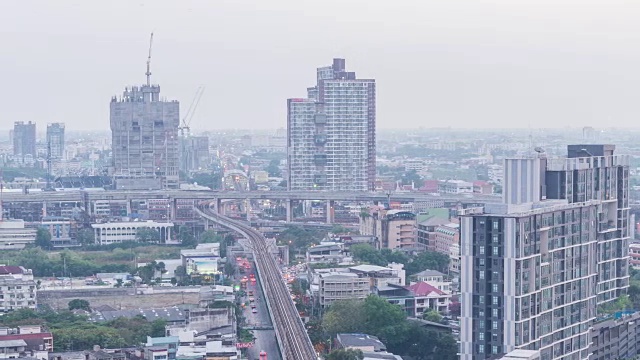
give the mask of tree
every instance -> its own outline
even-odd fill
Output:
[[[47,229],[43,228],[38,228],[36,234],[35,245],[45,250],[52,249],[53,247],[51,240],[51,235],[49,231]]]
[[[136,241],[141,242],[159,242],[160,240],[160,233],[155,229],[145,227],[143,228],[138,228],[136,232]]]
[[[277,160],[275,159],[270,161],[269,165],[264,169],[268,172],[270,177],[279,177],[283,174],[282,173],[279,167],[279,163],[281,163]]]
[[[222,236],[218,235],[215,231],[211,230],[208,230],[203,232],[200,236],[200,243],[218,243],[222,242],[223,238]]]
[[[189,228],[185,226],[180,226],[179,231],[178,237],[180,240],[182,245],[185,246],[194,247],[197,245],[197,241],[195,237]]]
[[[424,312],[422,317],[424,320],[433,322],[440,323],[442,322],[443,318],[437,311],[433,310],[429,310]]]
[[[119,288],[123,286],[123,280],[119,278],[117,279],[116,280],[116,284],[114,286],[117,288]]]
[[[368,244],[357,244],[350,247],[351,254],[356,260],[367,263],[380,266],[387,266],[388,264],[385,258],[381,255],[380,251],[377,250]]]
[[[406,264],[405,268],[407,275],[411,275],[428,269],[436,270],[447,274],[449,265],[450,259],[448,255],[447,255],[432,251],[426,251],[413,258],[410,262]]]
[[[361,300],[345,300],[343,301],[337,301],[332,304],[322,318],[322,327],[332,337],[339,333],[348,333],[363,332],[364,324],[367,318]]]
[[[91,245],[95,243],[94,231],[92,229],[88,229],[84,228],[86,229],[81,229],[77,231],[76,237],[76,241],[82,245]]]
[[[338,349],[333,351],[327,355],[326,360],[360,360],[364,359],[364,355],[362,350],[356,349]]]
[[[162,337],[166,336],[166,321],[163,319],[155,319],[151,324],[150,336],[153,337]]]
[[[89,301],[82,299],[74,299],[70,301],[69,300],[68,306],[69,310],[79,309],[84,310],[90,312],[91,310]]]

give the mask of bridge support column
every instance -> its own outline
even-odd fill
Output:
[[[292,220],[292,200],[288,199],[285,200],[286,214],[286,222],[291,222]]]
[[[215,205],[214,205],[216,213],[220,215],[224,215],[223,203],[221,198],[217,198],[215,201]]]
[[[245,202],[246,220],[249,221],[251,220],[251,204],[250,199],[246,199]]]
[[[335,203],[333,200],[327,200],[326,205],[326,223],[328,224],[332,224],[334,216],[333,215],[333,210]]]

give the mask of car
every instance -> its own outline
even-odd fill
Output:
[[[257,313],[257,309],[255,307],[253,308],[252,309],[252,313],[255,313],[253,314]]]

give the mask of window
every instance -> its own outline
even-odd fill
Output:
[[[483,295],[480,295],[479,298],[479,304],[484,304],[484,300],[485,300]]]
[[[478,339],[479,341],[483,341],[484,339],[484,332],[480,332],[478,335]]]
[[[496,321],[492,321],[492,328],[493,330],[497,330],[498,328],[498,322]]]
[[[498,284],[494,283],[493,285],[492,283],[492,291],[495,293],[499,292],[498,288]]]
[[[494,256],[498,256],[499,254],[499,248],[496,246],[494,246],[493,249],[493,254]]]
[[[484,345],[480,344],[482,345],[478,345],[478,353],[483,354],[484,352]]]
[[[498,346],[494,345],[493,347],[492,345],[492,352],[493,354],[497,354],[499,353]]]
[[[498,305],[498,296],[492,296],[492,304],[494,305]]]
[[[480,272],[479,270],[479,279],[483,280],[485,277],[485,273],[482,269]]]
[[[499,223],[496,219],[496,221],[493,221],[493,228],[494,230],[498,230],[499,228]]]
[[[497,318],[498,317],[499,317],[498,313],[498,309],[497,308],[493,308],[495,309],[492,309],[492,316]]]
[[[485,264],[485,260],[484,258],[480,258],[479,260],[479,264],[480,266],[484,266]]]
[[[484,318],[485,314],[483,310],[479,310],[478,316],[482,318],[483,316]]]
[[[484,246],[480,246],[479,249],[479,253],[480,255],[484,255],[485,254],[485,250]]]
[[[493,243],[498,243],[498,235],[493,235],[492,238]]]

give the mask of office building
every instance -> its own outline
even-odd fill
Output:
[[[629,221],[629,156],[614,155],[614,145],[569,145],[566,158],[547,158],[542,151],[536,157],[505,160],[503,204],[487,204],[484,208],[464,210],[461,217],[461,295],[462,312],[461,360],[497,358],[516,349],[540,351],[540,359],[587,359],[590,355],[590,330],[596,318],[598,306],[615,300],[626,292],[629,283],[628,264]]]
[[[61,159],[64,157],[65,135],[65,123],[52,123],[47,125],[47,129],[46,136],[47,146],[50,150],[50,154],[52,159]]]
[[[179,120],[179,102],[174,100],[168,101],[160,98],[160,85],[151,85],[147,76],[147,85],[135,86],[125,89],[121,97],[113,97],[110,104],[110,125],[112,133],[112,173],[116,181],[116,189],[139,189],[178,188],[179,176],[179,139],[178,134]]]
[[[288,154],[288,187],[292,190],[366,191],[374,189],[376,170],[375,166],[376,146],[375,130],[376,118],[376,96],[375,79],[357,79],[354,72],[346,72],[344,59],[334,59],[332,65],[317,69],[317,85],[307,89],[307,98],[295,98],[287,100],[288,122],[287,150]]]
[[[18,161],[22,163],[35,161],[37,155],[36,148],[36,124],[31,122],[25,123],[20,121],[14,123],[13,136],[13,154]]]
[[[96,244],[103,245],[134,241],[142,241],[158,243],[165,243],[171,240],[171,231],[174,225],[173,223],[165,222],[145,221],[147,222],[114,222],[93,224],[91,225],[94,230],[94,236]],[[155,231],[152,233],[146,234],[144,239],[139,238],[140,229],[150,229]]]

